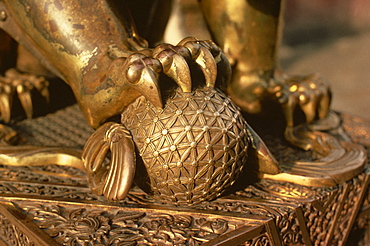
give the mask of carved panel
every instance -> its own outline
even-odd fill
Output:
[[[256,215],[268,217],[273,218],[280,233],[280,236],[285,244],[303,244],[303,239],[300,226],[297,221],[297,215],[296,210],[300,208],[298,206],[287,203],[282,203],[276,204],[266,201],[265,202],[253,200],[249,201],[237,200],[238,199],[230,200],[219,199],[215,201],[202,206],[203,205],[196,206],[197,209],[202,209],[206,211],[218,211],[231,212],[243,214]]]
[[[284,245],[320,245],[331,242],[326,240],[332,239],[334,244],[341,245],[351,225],[353,216],[359,206],[363,189],[368,185],[369,173],[362,174],[351,181],[336,187],[315,188],[274,181],[264,180],[210,202],[184,208],[170,207],[154,200],[137,187],[133,188],[126,200],[116,203],[110,203],[91,194],[87,187],[87,183],[82,173],[76,169],[52,165],[43,167],[11,168],[4,166],[0,167],[0,199],[15,203],[44,231],[60,243],[72,245],[102,245],[106,244],[117,245],[176,245],[196,245],[215,240],[221,235],[235,231],[246,226],[252,229],[257,225],[265,225],[267,219],[273,220],[278,235],[274,237],[267,229],[254,238],[244,243],[244,245],[274,245],[274,240],[280,239]],[[6,217],[0,215],[0,239],[12,245],[32,245],[27,236],[22,234]],[[356,228],[369,228],[369,217],[365,211],[357,222]],[[75,136],[71,144],[77,146],[81,142],[82,136]],[[363,206],[370,206],[369,192]],[[289,153],[293,156],[300,151],[292,149]],[[43,135],[38,131],[33,131],[35,135]],[[51,131],[47,134],[62,134]],[[61,122],[58,127],[65,127]],[[59,114],[57,118],[66,117]],[[74,115],[68,110],[68,114]],[[290,157],[284,154],[284,158]],[[31,123],[36,125],[41,123]]]
[[[257,237],[253,239],[249,240],[246,243],[245,241],[245,246],[261,246],[270,245],[270,241],[267,235],[265,233],[264,235]]]
[[[8,245],[21,246],[31,246],[35,245],[29,238],[28,236],[24,234],[14,225],[3,215],[0,212],[0,239],[7,243]]]
[[[36,182],[41,182],[59,184],[82,185],[87,186],[87,182],[86,175],[79,170],[74,168],[66,167],[62,167],[55,165],[40,166],[28,167],[12,167],[0,165],[0,175],[3,180],[24,180]]]
[[[93,206],[84,204],[48,203],[40,204],[36,202],[27,202],[21,201],[16,204],[22,208],[33,221],[49,235],[55,239],[58,243],[65,245],[178,245],[199,245],[210,240],[214,239],[223,234],[249,224],[251,228],[258,223],[240,219],[231,219],[227,217],[188,213],[142,209],[132,209],[119,207]]]
[[[336,211],[340,211],[338,206],[340,205],[341,191],[343,191],[342,187],[338,191],[326,197],[320,201],[317,201],[313,203],[308,203],[305,207],[305,211],[304,216],[307,222],[307,227],[309,230],[311,241],[316,243],[313,245],[319,245],[325,241],[330,232],[330,230],[333,225]]]
[[[350,232],[352,225],[357,214],[357,209],[355,208],[360,208],[361,203],[361,193],[364,193],[364,190],[360,188],[365,186],[368,184],[367,180],[369,179],[368,175],[362,174],[355,178],[350,182],[348,184],[348,194],[344,201],[341,201],[343,205],[339,214],[337,221],[334,225],[334,230],[335,232],[331,241],[335,245],[343,245],[345,240]]]
[[[336,188],[321,188],[309,189],[290,184],[274,184],[275,181],[261,182],[229,196],[207,203],[188,208],[190,212],[204,213],[201,221],[198,217],[181,215],[177,216],[178,213],[169,212],[161,214],[146,213],[138,207],[148,205],[160,208],[161,204],[157,203],[139,189],[134,188],[126,200],[120,203],[108,203],[98,199],[89,192],[87,188],[68,186],[63,186],[21,182],[1,181],[3,193],[11,194],[21,197],[25,195],[38,197],[42,196],[51,200],[57,197],[65,199],[73,199],[77,201],[95,201],[102,205],[94,206],[85,204],[81,206],[68,206],[61,203],[37,203],[25,201],[18,203],[28,214],[32,214],[37,225],[45,230],[59,242],[67,242],[72,245],[76,242],[81,245],[84,239],[82,230],[87,230],[87,225],[100,225],[95,228],[97,235],[93,237],[98,241],[114,242],[111,240],[125,241],[121,234],[132,229],[124,227],[135,222],[117,222],[120,218],[125,218],[130,214],[136,218],[134,229],[138,241],[148,245],[159,237],[163,240],[188,240],[186,245],[197,245],[201,239],[200,234],[205,235],[203,231],[205,225],[221,225],[227,223],[227,229],[224,233],[237,228],[240,224],[232,220],[233,224],[224,219],[214,219],[213,214],[224,215],[224,213],[231,213],[238,217],[262,216],[274,219],[276,227],[284,244],[303,245],[312,240],[317,245],[326,241],[330,234],[336,242],[340,243],[344,238],[345,232],[339,232],[348,225],[350,217],[354,212],[359,194],[360,187],[364,185],[367,174],[363,174],[353,180]],[[68,232],[51,230],[50,228],[63,227],[78,217],[81,221],[75,223],[82,231],[78,232],[74,229]],[[189,232],[177,232],[178,228],[171,226],[179,224],[178,220],[189,223]],[[268,239],[268,236],[250,241],[245,245],[258,245]],[[220,234],[207,229],[207,240],[216,238]],[[171,228],[163,232],[158,232],[159,228]],[[199,239],[194,241],[194,230],[199,230],[195,233]],[[169,207],[167,211],[176,211],[174,207]],[[334,228],[333,221],[339,222]],[[154,230],[162,236],[154,235]],[[302,209],[304,217],[299,213]],[[167,233],[164,239],[162,233]],[[45,217],[51,220],[46,222]],[[307,223],[302,225],[302,220]],[[336,214],[337,210],[342,212]],[[137,210],[128,209],[131,207]],[[167,236],[169,232],[172,236]],[[120,226],[112,227],[119,224]]]
[[[73,199],[93,201],[94,200],[103,200],[103,198],[95,195],[91,193],[90,189],[86,188],[80,187],[57,185],[39,184],[15,182],[9,182],[0,181],[0,194],[12,194],[18,196],[26,195],[39,196],[46,196],[49,198],[60,198]]]
[[[302,234],[308,233],[310,242],[314,242],[314,245],[318,245],[325,244],[333,240],[334,245],[342,245],[347,236],[355,215],[359,206],[358,202],[364,192],[363,188],[368,182],[368,173],[363,173],[352,180],[337,187],[327,187],[323,188],[305,187],[292,184],[266,180],[260,182],[241,191],[236,192],[236,196],[231,197],[235,199],[241,198],[254,200],[257,199],[262,199],[270,201],[276,201],[279,207],[286,203],[291,206],[302,207],[304,216],[300,221],[305,221],[305,225],[303,226],[297,222],[298,217],[296,209],[289,213],[282,213],[278,216],[270,211],[275,207],[271,205],[265,205],[268,207],[270,216],[274,216],[278,227],[282,235],[284,243],[288,244],[292,242],[296,244],[304,244],[306,240]]]

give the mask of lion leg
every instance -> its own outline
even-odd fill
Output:
[[[263,101],[274,99],[280,105],[284,113],[287,127],[285,136],[288,141],[307,150],[311,144],[301,139],[297,139],[292,129],[296,124],[295,108],[300,108],[305,117],[305,121],[309,124],[315,120],[324,118],[328,115],[331,96],[330,87],[324,79],[317,75],[301,76],[289,76],[280,71],[278,56],[278,50],[281,40],[285,0],[267,0],[261,1],[253,0],[249,1],[239,0],[201,0],[200,4],[215,41],[223,50],[228,57],[233,67],[233,73],[231,82],[228,88],[228,93],[242,110],[253,114],[262,112]]]

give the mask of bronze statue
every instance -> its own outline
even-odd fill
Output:
[[[2,118],[9,121],[12,98],[16,90],[28,116],[32,116],[32,106],[29,86],[37,88],[47,98],[47,82],[40,77],[26,77],[20,71],[37,74],[49,74],[37,63],[39,62],[53,74],[64,80],[71,87],[87,123],[97,130],[87,142],[82,157],[83,161],[74,159],[62,164],[80,168],[88,174],[91,187],[96,194],[103,194],[108,200],[119,200],[124,198],[131,186],[135,169],[135,142],[150,178],[150,188],[158,199],[166,199],[176,204],[187,203],[192,204],[215,198],[235,182],[241,169],[249,167],[246,161],[248,148],[252,148],[258,157],[260,176],[310,185],[333,185],[351,178],[363,170],[366,156],[362,148],[354,144],[343,144],[328,135],[305,130],[298,132],[294,121],[294,109],[300,106],[308,124],[317,119],[323,119],[329,114],[330,90],[326,81],[317,76],[289,77],[279,70],[276,51],[279,44],[283,1],[201,0],[200,4],[214,39],[221,49],[212,42],[186,38],[176,45],[160,44],[154,47],[147,45],[158,42],[161,38],[171,3],[167,1],[148,1],[128,2],[98,0],[93,2],[72,0],[39,1],[29,0],[12,1],[0,0],[0,28],[4,30],[19,43],[19,60],[30,52],[35,58],[29,58],[36,66],[30,69],[27,64],[18,63],[19,72],[10,69],[2,79],[3,91],[0,105]],[[234,103],[249,113],[259,113],[264,110],[262,104],[267,100],[276,101],[282,106],[286,120],[285,138],[305,150],[311,149],[321,153],[325,158],[312,167],[311,163],[304,163],[298,167],[293,167],[291,173],[281,173],[278,165],[260,138],[247,124]],[[2,162],[11,165],[26,165],[31,163],[11,160],[7,154],[1,157]],[[46,164],[49,150],[41,149],[36,158]],[[111,117],[122,113],[121,123],[103,123]],[[113,153],[110,165],[103,163],[109,149]],[[337,166],[350,159],[352,164],[344,170]],[[140,30],[145,29],[148,42],[140,36]],[[233,100],[228,99],[221,90],[227,91]],[[151,15],[142,14],[147,8],[151,9]],[[146,9],[134,8],[136,4],[142,4]],[[139,27],[137,32],[130,10]],[[325,169],[325,176],[320,174],[320,168]],[[339,148],[342,155],[333,155]],[[157,22],[159,26],[149,28]],[[26,81],[27,86],[19,81]],[[329,129],[336,124],[329,124]]]

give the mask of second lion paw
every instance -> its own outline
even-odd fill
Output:
[[[11,119],[11,114],[14,98],[16,94],[25,112],[27,117],[30,118],[33,116],[33,106],[31,92],[35,88],[48,103],[50,98],[48,89],[49,83],[44,77],[20,72],[15,69],[9,69],[5,74],[5,76],[0,76],[0,114],[2,118],[5,122],[9,122]]]

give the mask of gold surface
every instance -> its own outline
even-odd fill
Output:
[[[310,187],[265,179],[250,185],[240,185],[234,191],[211,201],[191,206],[172,206],[165,201],[157,200],[136,187],[132,188],[125,199],[118,202],[109,202],[104,198],[91,192],[90,186],[86,174],[75,168],[50,164],[39,166],[20,167],[1,165],[0,170],[0,239],[3,245],[62,245],[113,245],[121,243],[153,244],[218,245],[258,245],[262,244],[279,245],[344,245],[350,235],[353,226],[364,229],[368,224],[369,183],[370,176],[368,171],[360,174],[351,180],[332,187]],[[18,124],[19,131],[27,134],[27,129],[34,129],[30,142],[44,140],[45,133],[50,140],[61,139],[59,145],[82,146],[84,141],[91,134],[76,106],[39,119],[26,120]],[[343,116],[344,127],[358,143],[365,144],[368,139],[363,133],[370,131],[368,123],[349,116]],[[71,125],[81,133],[77,139],[70,136],[74,133],[65,132]],[[53,130],[57,123],[63,135]],[[294,158],[287,148],[286,150],[288,158]],[[279,153],[280,148],[276,148],[273,153]],[[296,154],[305,151],[299,150]]]
[[[211,41],[202,41],[192,37],[185,38],[176,45],[164,44],[149,47],[149,43],[139,35],[128,6],[120,2],[63,0],[49,1],[24,0],[20,1],[0,0],[0,27],[33,55],[40,63],[70,86],[88,125],[98,130],[88,139],[83,152],[63,148],[51,148],[27,146],[1,146],[0,163],[12,166],[48,166],[52,163],[82,170],[87,174],[92,191],[110,201],[125,199],[134,180],[136,170],[142,160],[144,168],[139,175],[147,173],[148,179],[138,183],[142,187],[149,186],[148,191],[154,198],[176,204],[199,204],[219,197],[237,181],[242,172],[257,173],[260,178],[317,187],[336,186],[353,179],[365,170],[367,155],[363,146],[351,142],[342,129],[340,117],[329,109],[331,96],[329,84],[318,75],[300,76],[288,76],[280,70],[277,56],[282,24],[284,1],[202,0],[200,5],[215,41],[220,47]],[[246,122],[240,110],[234,103],[250,114],[270,113],[276,104],[283,110],[283,117],[277,117],[277,121],[285,123],[283,134],[289,142],[312,153],[312,159],[278,163],[260,137]],[[29,75],[15,70],[8,70],[4,77],[0,77],[2,89],[0,96],[0,110],[4,121],[11,121],[12,99],[16,93],[27,116],[31,117],[33,113],[31,90],[35,88],[47,102],[50,98],[45,77]],[[35,60],[26,56],[24,48],[19,48],[21,62],[17,62],[18,68],[26,72],[43,73],[40,64],[27,65]],[[153,7],[153,13],[160,14],[158,6],[170,3],[144,0],[143,4]],[[157,29],[150,30],[159,36],[168,13],[164,11]],[[4,128],[3,143],[12,144],[13,133]],[[121,122],[111,122],[113,117],[121,114]],[[295,114],[297,107],[303,112],[304,118]],[[140,9],[130,9],[136,18]],[[143,23],[148,23],[149,17],[143,17]],[[2,47],[9,46],[6,39]],[[272,123],[263,126],[271,129]],[[266,228],[268,233],[277,233]],[[111,152],[110,160],[105,159]],[[262,106],[267,102],[267,110]],[[10,208],[10,203],[2,206]],[[274,242],[280,241],[272,236]]]

